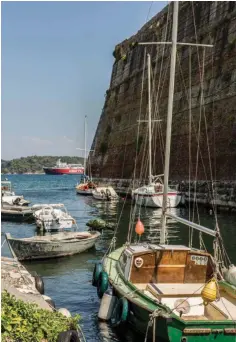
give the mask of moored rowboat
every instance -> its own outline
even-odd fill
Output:
[[[100,232],[61,232],[61,233],[45,236],[36,236],[28,238],[23,238],[17,239],[11,237],[10,233],[6,233],[6,238],[12,250],[19,260],[45,259],[66,256],[80,253],[85,251],[93,247],[100,236]]]

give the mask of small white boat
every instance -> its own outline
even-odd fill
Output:
[[[93,195],[93,191],[96,187],[96,186],[92,181],[92,177],[91,172],[88,171],[90,174],[90,177],[86,176],[86,172],[87,156],[86,138],[87,126],[87,116],[85,116],[84,125],[84,149],[78,148],[80,150],[84,150],[84,176],[80,183],[76,185],[76,193],[80,195],[88,196],[92,196]],[[87,152],[91,152],[93,150],[91,150]],[[91,169],[91,167],[87,169]]]
[[[15,195],[15,193],[16,192],[12,191],[12,186],[10,181],[1,181],[1,200],[2,204],[11,205],[23,206],[27,206],[30,202],[26,200],[25,200],[23,196]]]
[[[95,184],[93,182],[89,181],[88,182],[82,183],[77,185],[76,188],[76,193],[81,195],[92,196],[93,194],[93,190],[97,189],[96,188]]]
[[[140,122],[147,122],[148,124],[148,184],[132,191],[132,196],[138,205],[142,206],[158,208],[162,208],[164,187],[161,177],[165,175],[158,175],[154,176],[152,172],[153,161],[152,160],[153,153],[152,152],[152,124],[160,120],[152,120],[151,103],[152,102],[151,95],[152,94],[151,87],[151,58],[149,54],[148,56],[148,110],[148,120],[140,121]],[[167,200],[167,207],[177,207],[181,200],[181,196],[175,189],[168,187]]]
[[[97,187],[92,193],[94,198],[100,200],[111,201],[118,200],[119,198],[119,197],[113,188],[109,186],[110,187]]]
[[[37,228],[44,231],[55,231],[67,229],[70,229],[76,222],[73,217],[69,214],[63,204],[53,205],[45,205],[41,204],[43,205],[38,205],[32,206],[33,209],[38,208],[40,208],[38,210],[34,211],[33,216],[34,216]],[[55,206],[60,207],[60,209],[56,209]]]
[[[137,204],[141,206],[152,207],[162,208],[163,200],[163,196],[164,186],[161,180],[160,176],[157,176],[157,181],[154,182],[147,185],[145,185],[137,189],[132,191],[132,196]],[[167,207],[174,208],[178,206],[181,200],[181,197],[176,190],[169,187],[168,186],[167,203]]]
[[[61,232],[56,234],[44,236],[36,236],[28,238],[19,238],[21,239],[12,238],[10,234],[6,232],[6,238],[12,250],[19,260],[45,259],[66,256],[80,253],[85,251],[93,247],[100,236],[100,232]]]

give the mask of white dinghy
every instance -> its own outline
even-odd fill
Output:
[[[14,191],[12,189],[12,185],[10,181],[1,181],[1,200],[2,204],[7,205],[27,206],[30,202],[24,199],[25,198],[21,195],[16,195]]]
[[[61,232],[56,234],[43,236],[36,236],[28,238],[19,238],[21,239],[12,238],[10,234],[6,232],[6,238],[13,254],[20,260],[46,259],[51,258],[66,256],[76,254],[83,252],[93,247],[100,236],[100,232],[88,232]]]
[[[97,187],[94,191],[93,189],[93,194],[92,192],[94,198],[100,200],[110,201],[114,201],[119,199],[119,197],[115,191],[112,187],[108,186],[109,187]]]

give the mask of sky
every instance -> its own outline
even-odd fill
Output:
[[[87,115],[87,144],[90,148],[104,103],[106,90],[108,89],[114,60],[112,53],[116,44],[136,33],[145,23],[149,19],[163,8],[168,2],[131,1],[85,2],[26,2],[1,2],[1,35],[2,50],[1,81],[2,88],[1,99],[2,147],[1,158],[6,160],[33,155],[55,155],[82,156],[83,152],[75,149],[84,147],[84,116]]]

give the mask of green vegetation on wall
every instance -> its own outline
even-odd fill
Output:
[[[50,167],[55,166],[58,159],[60,158],[61,162],[65,162],[69,164],[75,164],[79,163],[83,164],[84,160],[84,159],[80,157],[58,156],[27,156],[29,157],[24,157],[16,159],[14,159],[10,161],[1,160],[1,171],[3,174],[18,173],[16,174],[29,173],[43,173],[43,167]]]
[[[72,330],[76,330],[78,327],[79,314],[69,318],[56,311],[51,311],[38,308],[36,304],[26,303],[21,300],[17,300],[6,291],[5,290],[2,294],[1,326],[2,340],[4,342],[12,341],[25,342],[33,341],[38,342],[47,341],[56,342],[59,334],[64,331]]]

